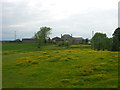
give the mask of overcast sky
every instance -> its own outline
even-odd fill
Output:
[[[71,34],[74,36],[78,37],[89,38],[90,39],[92,35],[91,36],[92,31],[106,33],[108,37],[111,37],[114,31],[118,26],[118,1],[120,0],[1,0],[2,6],[2,24],[0,27],[2,27],[2,30],[3,40],[14,40],[15,38],[15,30],[17,34],[17,38],[21,38],[32,37],[39,29],[41,27],[47,26],[52,28],[52,33],[50,36],[51,38],[56,36],[60,36],[62,34]]]

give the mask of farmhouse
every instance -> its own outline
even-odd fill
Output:
[[[72,33],[71,35],[67,34],[62,35],[61,33],[61,39],[63,39],[63,41],[67,41],[71,44],[72,44],[73,38],[72,37]]]
[[[53,43],[54,42],[62,41],[64,40],[58,37],[53,37],[55,38],[52,38]]]
[[[62,35],[61,33],[61,38],[57,37],[52,38],[52,40],[53,42],[66,41],[70,43],[71,44],[81,44],[83,39],[82,37],[72,37],[72,33],[71,35],[67,34]]]

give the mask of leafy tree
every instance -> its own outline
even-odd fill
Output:
[[[120,51],[120,28],[119,27],[114,31],[113,36],[113,41],[112,50],[115,51]]]
[[[110,43],[106,43],[110,41],[106,36],[106,34],[100,33],[95,33],[95,34],[92,39],[91,42],[93,50],[94,49],[100,50],[104,50],[108,48],[108,44]]]
[[[106,44],[105,45],[107,50],[111,51],[112,50],[113,38],[109,38],[106,40]]]
[[[34,35],[36,36],[34,36],[38,43],[38,48],[39,48],[47,43],[47,39],[49,38],[49,34],[51,34],[50,31],[51,33],[51,28],[49,27],[42,27],[41,26],[40,31],[39,31]]]

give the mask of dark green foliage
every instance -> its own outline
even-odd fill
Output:
[[[106,41],[106,49],[110,51],[112,50],[113,38],[107,38]]]
[[[75,44],[76,42],[76,38],[72,38],[72,44]]]
[[[65,41],[59,41],[58,43],[57,41],[57,46],[62,46],[69,47],[69,42]]]
[[[65,41],[64,44],[64,46],[68,47],[69,46],[69,42]]]
[[[49,37],[48,35],[52,33],[50,33],[51,29],[50,27],[42,27],[41,26],[40,31],[37,32],[34,37],[37,41],[38,43],[38,48],[39,48],[44,45],[47,44],[47,39],[48,41]]]
[[[57,41],[57,46],[64,46],[64,42],[63,41],[59,41],[58,43]]]
[[[35,62],[35,61],[30,64],[38,64],[38,62]]]
[[[89,41],[87,37],[85,40],[85,44],[88,44],[88,40]]]
[[[21,42],[21,40],[19,39],[17,39],[13,41],[17,42]]]
[[[82,44],[86,43],[85,42],[85,39],[82,39]]]
[[[112,38],[108,39],[110,38],[107,38],[106,34],[100,33],[95,33],[95,34],[92,39],[91,42],[93,50],[94,49],[99,50],[103,50],[104,52],[105,49],[110,50],[112,49]]]
[[[120,51],[120,28],[119,27],[114,31],[113,36],[113,41],[112,50],[115,51]]]
[[[52,41],[49,37],[47,40],[47,44],[52,44]]]

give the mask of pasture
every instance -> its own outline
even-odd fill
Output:
[[[44,47],[41,49],[36,48],[36,44],[34,43],[3,43],[2,52],[2,72],[3,78],[2,85],[3,83],[3,88],[117,88],[118,86],[118,52],[106,51],[96,51],[91,49],[90,45],[75,45],[69,46],[72,48],[58,47],[54,45],[48,45]]]

